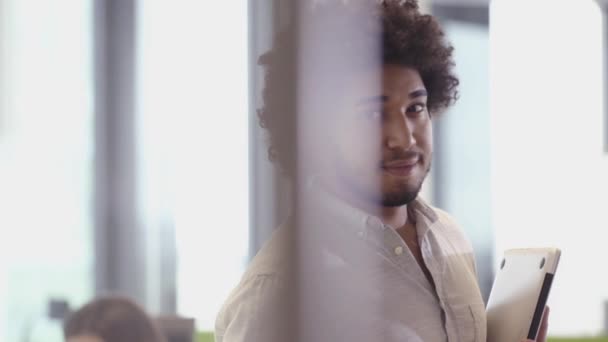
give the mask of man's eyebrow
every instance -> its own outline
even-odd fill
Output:
[[[418,89],[420,90],[416,90],[410,93],[409,96],[411,98],[421,97],[425,97],[428,96],[428,91],[427,93],[426,89]]]
[[[385,95],[376,95],[378,96],[373,96],[364,98],[356,102],[360,105],[373,104],[380,104],[388,101],[389,100],[389,96]],[[428,96],[428,93],[426,89],[419,89],[414,91],[409,94],[409,98],[413,99],[414,98],[420,97],[424,97]]]

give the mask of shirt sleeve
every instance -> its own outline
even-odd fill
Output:
[[[287,333],[285,319],[286,303],[279,298],[283,292],[282,287],[282,282],[277,275],[256,275],[248,280],[244,281],[230,296],[221,310],[216,320],[215,337],[215,342],[244,342],[281,341],[280,337]]]

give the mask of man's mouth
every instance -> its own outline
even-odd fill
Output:
[[[419,156],[414,157],[406,159],[397,160],[381,164],[384,171],[397,176],[406,176],[410,175],[420,160]]]

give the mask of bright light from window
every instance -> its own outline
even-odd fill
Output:
[[[249,225],[248,200],[248,64],[247,1],[220,1],[180,0],[176,1],[144,1],[140,6],[139,47],[139,109],[143,149],[147,151],[147,165],[159,168],[141,170],[150,180],[149,187],[162,187],[156,180],[165,180],[164,190],[158,192],[170,197],[165,204],[171,206],[176,228],[178,261],[177,286],[178,310],[181,315],[195,317],[199,329],[212,330],[217,312],[231,289],[235,287],[247,261]]]
[[[605,206],[608,193],[608,169],[602,150],[602,105],[604,90],[602,86],[602,13],[594,0],[495,0],[491,8],[491,77],[493,225],[495,229],[497,255],[509,247],[558,246],[564,251],[550,300],[551,312],[550,334],[557,335],[598,334],[602,329],[603,304],[608,298],[608,273],[595,269],[593,265],[599,254],[606,250],[605,229],[608,223]]]
[[[68,300],[72,306],[78,306],[91,297],[93,290],[93,266],[91,193],[93,125],[92,76],[92,14],[90,1],[73,1],[1,0],[0,6],[0,127],[0,224],[3,233],[0,246],[0,341],[63,341],[59,321],[52,327],[46,316],[47,303],[53,296]]]

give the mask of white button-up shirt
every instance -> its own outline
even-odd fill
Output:
[[[472,248],[462,231],[446,213],[430,206],[418,199],[408,204],[409,213],[413,214],[423,260],[433,279],[431,284],[400,235],[378,218],[351,207],[323,191],[316,189],[302,197],[299,217],[280,228],[253,259],[240,283],[226,301],[217,318],[215,336],[217,342],[269,341],[366,341],[422,341],[427,342],[442,341],[481,342],[486,340],[486,324],[485,309],[478,285]]]

